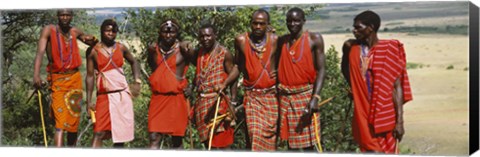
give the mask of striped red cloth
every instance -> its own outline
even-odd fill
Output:
[[[199,96],[194,110],[196,126],[199,133],[200,139],[203,142],[209,139],[211,128],[207,128],[207,126],[214,117],[215,108],[216,106],[217,96],[214,92],[214,86],[223,83],[227,79],[228,75],[225,70],[224,63],[226,50],[223,46],[219,46],[212,51],[216,52],[215,56],[210,56],[212,52],[210,53],[204,53],[202,49],[199,50],[199,54],[197,59],[196,78],[196,85],[198,86]],[[212,147],[227,147],[233,143],[233,133],[234,129],[232,123],[224,123],[224,121],[217,121],[216,126],[220,125],[216,130],[212,139]],[[229,105],[225,100],[225,98],[222,98],[219,107],[218,116],[227,113]],[[203,93],[215,94],[211,96],[202,96]]]
[[[354,118],[352,122],[352,129],[354,138],[359,144],[361,151],[376,151],[388,153],[394,153],[396,143],[392,133],[395,126],[396,118],[395,106],[393,102],[393,89],[396,78],[401,77],[402,81],[402,85],[405,103],[413,99],[406,71],[406,59],[403,44],[396,40],[379,40],[378,44],[371,48],[367,57],[371,59],[368,64],[369,71],[366,75],[362,73],[361,68],[362,63],[361,59],[361,45],[352,45],[349,55],[351,85],[354,98]]]

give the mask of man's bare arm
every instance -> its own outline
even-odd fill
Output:
[[[225,87],[231,85],[238,79],[239,73],[238,66],[234,64],[234,56],[227,50],[226,50],[225,54],[224,67],[227,69],[225,69],[228,74],[228,75],[227,79],[223,83]],[[232,85],[230,89],[232,94],[232,99],[236,99],[237,89],[233,86]]]
[[[125,45],[121,44],[122,51],[124,55],[124,57],[127,61],[132,66],[132,70],[134,78],[134,80],[136,80],[140,78],[140,67],[137,61],[133,55],[128,49]]]
[[[397,138],[400,142],[404,134],[403,119],[403,106],[404,102],[403,97],[403,90],[401,82],[401,77],[400,77],[398,78],[397,78],[394,84],[393,97],[393,101],[395,106],[396,116],[396,125],[394,134],[396,138]]]
[[[95,106],[93,104],[92,100],[93,91],[95,83],[95,73],[94,75],[95,63],[95,56],[97,52],[92,48],[94,47],[89,47],[86,52],[87,58],[86,57],[87,62],[86,73],[87,73],[85,81],[86,85],[87,95],[86,94],[87,100],[87,109],[89,108],[93,110],[95,110]]]
[[[350,82],[349,65],[349,55],[352,44],[352,39],[345,41],[343,46],[342,48],[343,56],[342,54],[341,65],[341,71],[345,79],[349,85],[350,87]]]
[[[312,33],[310,36],[313,42],[312,48],[314,60],[314,66],[317,73],[313,91],[313,93],[310,104],[310,109],[316,108],[317,104],[318,104],[319,98],[323,85],[326,73],[326,63],[325,65],[326,57],[324,51],[324,44],[322,36],[318,33]]]
[[[42,84],[42,80],[40,76],[40,68],[42,64],[43,57],[45,53],[47,45],[48,40],[50,35],[50,31],[49,26],[47,26],[42,29],[42,31],[39,40],[37,44],[37,48],[36,55],[34,61],[34,72],[33,81],[34,87],[39,88],[40,88]]]
[[[156,63],[157,54],[154,46],[152,45],[148,47],[147,52],[147,62],[150,68],[152,73],[155,71],[157,66]]]
[[[98,41],[98,39],[97,39],[92,35],[85,34],[82,30],[76,27],[74,27],[72,28],[74,32],[75,32],[77,36],[75,37],[85,44],[90,46],[94,46]]]

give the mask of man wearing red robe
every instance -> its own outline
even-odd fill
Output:
[[[278,103],[276,95],[276,72],[275,68],[276,62],[276,48],[278,37],[274,34],[266,30],[271,20],[266,10],[260,9],[252,13],[251,22],[251,32],[244,33],[239,35],[235,38],[236,62],[241,73],[243,73],[243,85],[245,89],[244,101],[246,116],[246,121],[249,138],[251,142],[251,149],[254,151],[272,151],[276,150],[276,138],[278,114]]]
[[[235,114],[233,110],[228,110],[228,108],[233,108],[228,101],[231,97],[234,101],[236,98],[236,85],[232,86],[239,76],[238,68],[234,63],[234,57],[228,50],[228,49],[216,41],[216,31],[213,26],[209,24],[204,24],[199,30],[199,38],[200,46],[195,54],[197,59],[193,62],[196,66],[195,85],[197,88],[198,93],[197,102],[195,105],[195,122],[201,140],[208,148],[209,142],[209,138],[212,138],[211,147],[216,148],[227,148],[233,143],[234,137],[234,121],[230,118],[233,116],[228,116],[228,118],[216,121],[215,126],[211,125],[214,117],[214,113],[216,109],[217,97],[220,96],[220,102],[217,117],[226,114]],[[224,90],[228,87],[230,87],[231,96],[224,94]],[[213,137],[210,137],[212,126],[214,129]]]
[[[306,21],[304,13],[302,9],[296,7],[291,9],[287,12],[286,19],[287,26],[290,33],[281,37],[278,44],[282,47],[278,65],[278,71],[280,106],[280,133],[281,139],[288,141],[288,149],[293,150],[312,151],[317,144],[320,143],[320,116],[314,111],[319,111],[317,106],[321,99],[320,95],[325,75],[325,59],[323,38],[319,33],[311,32],[302,28]]]
[[[101,42],[92,47],[87,50],[87,75],[86,79],[87,93],[87,102],[90,110],[95,111],[96,122],[94,125],[94,137],[92,141],[92,147],[97,148],[103,146],[103,140],[111,137],[115,147],[122,147],[124,143],[134,140],[134,118],[132,97],[138,95],[140,88],[140,71],[138,63],[132,54],[124,44],[115,41],[116,35],[118,31],[118,25],[113,19],[106,19],[101,26]],[[130,63],[133,75],[135,81],[130,88],[128,84],[122,67],[124,63],[124,59]],[[95,83],[97,87],[97,92],[96,103],[93,103],[92,96]]]
[[[373,11],[367,10],[357,15],[353,21],[353,33],[356,39],[350,39],[345,42],[343,47],[342,68],[342,72],[350,86],[354,104],[354,114],[352,122],[352,128],[354,139],[358,142],[361,152],[370,152],[395,153],[399,140],[400,142],[404,133],[403,120],[403,105],[412,99],[412,95],[406,69],[406,59],[403,45],[400,41],[396,40],[379,39],[377,35],[380,25],[380,17]]]
[[[82,89],[82,77],[79,68],[82,64],[82,61],[77,43],[77,39],[91,46],[98,42],[93,36],[87,35],[80,29],[70,25],[73,17],[73,10],[62,9],[57,11],[58,24],[54,25],[48,25],[43,28],[38,42],[36,55],[34,63],[34,72],[33,81],[35,88],[39,89],[44,83],[40,76],[40,68],[42,64],[43,57],[46,51],[48,62],[47,69],[48,75],[47,79],[49,83],[52,97],[51,108],[55,122],[55,128],[54,143],[58,148],[63,146],[64,131],[67,131],[67,146],[75,146],[78,126],[80,121],[81,103],[83,90]]]
[[[172,19],[166,19],[159,26],[159,34],[157,42],[149,46],[148,51],[148,63],[153,73],[150,75],[149,80],[152,93],[148,115],[148,130],[150,134],[150,148],[154,149],[158,149],[162,135],[168,135],[172,136],[172,148],[180,148],[182,141],[188,122],[188,117],[189,105],[185,97],[184,92],[188,82],[185,76],[188,69],[188,61],[190,57],[191,48],[190,43],[177,40],[180,32],[180,28],[177,22]]]

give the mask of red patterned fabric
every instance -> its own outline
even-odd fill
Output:
[[[392,134],[396,121],[395,104],[394,106],[392,93],[396,78],[401,78],[404,98],[405,103],[413,99],[406,70],[406,59],[403,44],[396,40],[379,40],[378,44],[371,48],[368,56],[370,59],[368,66],[369,71],[366,78],[370,79],[364,79],[364,75],[361,71],[361,45],[352,45],[349,56],[351,83],[355,106],[354,113],[354,118],[352,124],[352,129],[355,140],[358,142],[362,151],[373,150],[388,153],[395,153],[395,139]],[[371,82],[368,87],[368,82]],[[368,92],[370,88],[371,93]]]
[[[189,107],[185,97],[183,91],[187,84],[187,80],[182,76],[182,80],[178,80],[176,74],[176,59],[180,52],[180,48],[176,46],[174,54],[167,59],[164,59],[157,45],[156,47],[156,51],[158,55],[157,62],[158,67],[156,69],[151,75],[149,79],[151,87],[152,93],[149,109],[148,118],[148,122],[149,132],[157,132],[165,134],[169,134],[175,136],[184,136],[188,121],[188,115]],[[188,66],[185,66],[184,75],[188,69]]]
[[[261,58],[260,58],[258,53],[253,50],[250,44],[250,40],[247,32],[245,35],[246,40],[245,41],[244,53],[245,57],[245,65],[248,77],[244,79],[243,85],[246,87],[246,92],[244,98],[246,117],[248,132],[251,141],[252,151],[274,151],[276,148],[276,135],[278,115],[278,101],[276,97],[275,88],[276,80],[270,77],[269,74],[271,70],[270,63],[271,49],[272,51],[270,35],[268,33],[265,42],[266,46]]]
[[[259,91],[246,90],[244,98],[245,110],[248,133],[251,141],[252,151],[276,151],[276,137],[278,114],[278,102],[275,91],[275,88],[270,88],[272,89]]]
[[[312,90],[316,77],[316,72],[314,65],[312,53],[309,41],[309,33],[306,31],[300,38],[291,45],[283,44],[279,64],[278,72],[280,95],[280,103],[281,107],[280,114],[281,126],[280,130],[281,139],[288,140],[289,147],[294,148],[301,148],[310,147],[317,143],[315,135],[315,130],[313,120],[303,126],[301,125],[301,118],[304,112],[303,111],[307,106],[312,96]],[[320,132],[320,116],[317,116],[317,119],[313,119],[317,122],[318,129]]]
[[[69,70],[76,69],[82,64],[82,60],[80,56],[75,32],[70,30],[70,36],[71,40],[66,42],[63,36],[58,27],[52,25],[50,28],[50,36],[51,52],[52,62],[47,67],[47,71],[55,73],[60,72],[64,72]]]
[[[223,83],[226,79],[228,75],[225,71],[224,63],[226,50],[223,46],[219,46],[212,51],[216,52],[215,56],[210,56],[210,54],[214,52],[206,53],[201,48],[197,59],[196,78],[196,84],[198,87],[199,95],[195,109],[196,126],[199,133],[200,139],[203,142],[209,140],[211,128],[207,128],[207,126],[214,117],[215,107],[216,107],[217,95],[207,96],[202,96],[203,93],[213,94],[214,90],[214,86]],[[219,126],[214,134],[212,141],[212,147],[227,147],[233,143],[233,137],[234,127],[230,123],[226,123],[223,121],[217,121],[215,126]],[[217,117],[228,112],[228,104],[222,96]]]

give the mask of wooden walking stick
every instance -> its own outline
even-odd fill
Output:
[[[400,140],[396,139],[395,148],[395,154],[399,154],[399,141]]]
[[[41,97],[42,97],[41,94],[40,90],[37,90],[37,92],[39,103],[40,111],[42,126],[44,139],[45,147],[48,147],[47,142],[46,131],[44,119],[43,112],[43,107]]]
[[[217,119],[218,110],[220,102],[220,100],[221,96],[219,95],[218,94],[216,105],[214,116],[213,127],[212,125],[209,139],[209,143],[208,150],[211,150],[211,145],[212,141],[215,128],[216,119]]]

